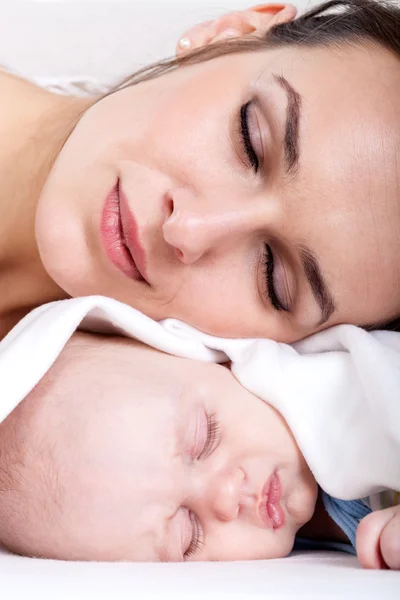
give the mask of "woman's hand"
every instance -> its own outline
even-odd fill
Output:
[[[291,4],[283,3],[285,4],[268,4],[256,6],[247,10],[232,12],[213,20],[202,23],[191,28],[183,34],[176,47],[176,54],[179,55],[185,52],[225,39],[233,37],[240,37],[249,33],[254,33],[258,31],[265,32],[272,27],[281,23],[293,20],[296,15],[297,11],[296,7]]]
[[[363,519],[360,523],[357,530],[356,546],[358,558],[363,567],[368,568],[382,569],[386,568],[400,570],[400,505],[378,511],[373,512]]]

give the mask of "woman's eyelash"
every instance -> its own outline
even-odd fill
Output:
[[[186,559],[190,557],[195,555],[201,551],[204,545],[203,538],[203,534],[201,528],[197,519],[194,514],[190,511],[189,516],[191,523],[193,534],[189,546],[184,554],[184,558]]]
[[[258,157],[253,147],[249,131],[248,118],[248,110],[251,105],[251,101],[249,101],[242,105],[240,109],[240,137],[244,152],[245,153],[250,164],[257,174],[260,165]]]
[[[220,431],[219,422],[215,417],[215,413],[207,413],[207,437],[202,451],[198,457],[198,461],[207,458],[216,448],[218,444]]]
[[[274,280],[274,256],[271,247],[266,243],[263,255],[263,260],[264,274],[268,297],[274,308],[278,311],[287,311],[288,309],[282,305],[275,291]],[[251,165],[256,173],[258,172],[260,164],[258,157],[253,147],[249,131],[248,120],[248,111],[252,101],[249,101],[240,107],[240,135],[244,151]]]
[[[287,312],[289,310],[282,305],[275,291],[274,280],[274,256],[271,247],[267,244],[265,244],[262,261],[265,280],[267,292],[269,299],[274,308],[278,311],[283,311]]]

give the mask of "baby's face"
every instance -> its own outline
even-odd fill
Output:
[[[33,554],[65,559],[151,561],[264,559],[284,556],[291,550],[297,530],[311,518],[316,500],[316,484],[285,422],[274,409],[245,390],[225,367],[170,356],[124,339],[102,338],[81,334],[72,340],[30,400],[38,404],[34,425],[35,431],[54,452],[54,469],[59,487],[57,515],[42,542],[32,533],[38,548]],[[36,531],[44,531],[39,523]]]

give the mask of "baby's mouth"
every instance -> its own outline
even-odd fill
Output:
[[[275,471],[274,474],[268,479],[261,492],[261,500],[259,506],[259,513],[262,520],[267,527],[275,529],[278,529],[284,525],[285,521],[285,515],[283,509],[280,504],[282,493],[282,488],[280,478]]]

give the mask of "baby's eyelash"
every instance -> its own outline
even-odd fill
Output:
[[[206,412],[207,422],[207,437],[202,451],[196,460],[201,460],[207,458],[218,446],[220,439],[220,424],[213,413]],[[195,514],[191,511],[189,511],[189,516],[193,534],[189,546],[184,554],[184,558],[186,559],[199,553],[202,549],[204,545],[203,532],[199,521]]]
[[[189,517],[191,522],[193,533],[190,544],[184,555],[184,559],[191,557],[199,553],[202,549],[204,545],[203,538],[203,534],[198,520],[190,510]]]
[[[207,437],[202,451],[198,457],[198,461],[206,458],[215,450],[218,445],[220,436],[220,425],[219,421],[215,417],[215,413],[207,413]]]

